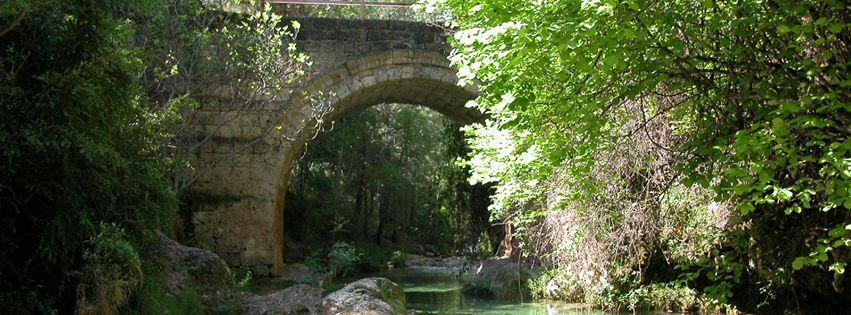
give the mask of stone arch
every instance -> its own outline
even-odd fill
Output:
[[[454,120],[465,124],[480,121],[483,116],[476,110],[465,106],[467,102],[477,96],[476,86],[457,86],[456,69],[451,67],[445,55],[430,51],[405,50],[371,54],[342,64],[316,76],[299,90],[287,105],[287,110],[277,119],[286,129],[283,134],[287,140],[278,166],[280,172],[275,187],[274,216],[272,228],[273,238],[273,274],[279,274],[284,268],[284,220],[283,216],[286,192],[294,163],[303,153],[307,142],[316,134],[323,123],[328,123],[348,113],[384,103],[402,103],[428,107]],[[321,114],[321,122],[311,118]]]

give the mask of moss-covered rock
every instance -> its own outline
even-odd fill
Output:
[[[483,261],[476,274],[476,277],[464,287],[463,292],[472,295],[488,297],[493,297],[501,299],[517,299],[530,296],[530,291],[527,287],[527,282],[532,276],[529,270],[513,261],[507,258],[499,258],[495,257]]]
[[[342,315],[351,314],[360,314],[387,315],[406,314],[405,292],[402,288],[388,279],[375,277],[362,279],[349,284],[341,289],[330,294],[322,301],[322,314],[338,314]]]
[[[197,248],[182,245],[167,237],[161,233],[157,232],[158,243],[153,252],[153,256],[164,272],[166,286],[172,293],[191,288],[203,294],[225,291],[230,289],[228,270],[226,263],[215,253]]]

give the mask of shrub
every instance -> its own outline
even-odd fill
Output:
[[[386,246],[381,246],[369,243],[357,244],[362,253],[361,259],[359,260],[357,265],[358,271],[366,273],[383,271],[387,270],[388,264],[391,260],[392,256],[392,249]]]
[[[390,261],[393,266],[393,267],[400,268],[405,267],[406,263],[407,256],[404,252],[397,250],[392,253],[392,254],[390,258]]]
[[[200,315],[205,314],[205,304],[200,294],[191,288],[185,289],[173,294],[166,291],[159,283],[150,282],[143,288],[142,297],[138,302],[137,308],[128,314],[138,315],[158,315],[162,314],[175,315]]]
[[[362,255],[353,245],[345,242],[336,242],[332,247],[328,255],[328,266],[335,275],[344,276],[353,270],[359,260],[361,259]]]
[[[77,314],[85,315],[90,314],[102,314],[106,315],[115,314],[124,306],[141,285],[142,277],[141,260],[135,248],[126,238],[124,230],[114,224],[101,223],[99,226],[100,232],[85,243],[91,247],[84,251],[83,257],[85,264],[84,270],[80,274],[80,282],[77,287]]]
[[[305,264],[311,272],[317,275],[323,274],[329,271],[327,260],[323,256],[321,251],[315,250],[311,250],[305,259]]]
[[[250,270],[243,272],[237,272],[230,268],[227,268],[227,272],[230,282],[231,286],[240,290],[241,291],[249,292],[252,288],[252,274]]]
[[[162,265],[146,259],[143,263],[143,272],[147,275],[140,290],[122,314],[135,315],[233,315],[242,314],[241,304],[243,293],[236,290],[227,290],[205,295],[192,287],[183,288],[176,292],[166,286],[165,274],[160,273]],[[229,271],[230,283],[230,288],[245,290],[250,283],[250,276]]]
[[[691,288],[675,283],[659,283],[645,286],[641,286],[627,293],[624,299],[627,305],[627,308],[633,311],[644,310],[683,312],[693,311],[698,301],[697,292]]]
[[[581,302],[583,298],[583,289],[580,282],[560,268],[554,268],[552,269],[546,269],[537,274],[535,277],[528,280],[528,286],[534,299],[541,299],[558,300],[572,302]]]

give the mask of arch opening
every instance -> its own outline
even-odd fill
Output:
[[[396,52],[369,56],[342,65],[315,78],[308,83],[298,98],[292,101],[288,111],[281,119],[287,127],[288,150],[283,150],[284,155],[279,167],[281,173],[277,184],[272,231],[274,235],[274,254],[273,274],[280,274],[284,267],[284,218],[286,195],[294,164],[304,152],[306,144],[319,132],[322,126],[348,114],[381,104],[395,103],[425,106],[461,124],[467,124],[479,121],[483,118],[479,112],[464,105],[478,95],[474,86],[458,86],[454,69],[449,66],[444,56],[431,52]],[[305,119],[319,115],[319,120]]]
[[[466,169],[455,162],[467,154],[462,125],[431,109],[408,104],[383,104],[345,114],[309,142],[303,155],[295,162],[285,201],[284,222],[285,246],[284,257],[287,264],[305,262],[306,258],[314,263],[326,257],[335,247],[350,248],[364,254],[352,272],[381,272],[392,259],[393,251],[399,251],[398,257],[404,257],[402,253],[447,256],[488,252],[495,248],[488,225],[489,191],[487,185],[469,185]],[[393,264],[399,268],[398,258]]]

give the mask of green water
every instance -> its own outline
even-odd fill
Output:
[[[482,298],[465,295],[461,293],[464,281],[450,274],[442,273],[425,272],[407,269],[398,269],[377,274],[368,275],[388,278],[401,286],[405,291],[408,309],[418,314],[534,314],[547,315],[551,314],[586,315],[608,315],[608,313],[588,309],[580,305],[550,302],[510,301]],[[342,287],[347,281],[351,281],[354,279],[342,279],[335,285]]]

